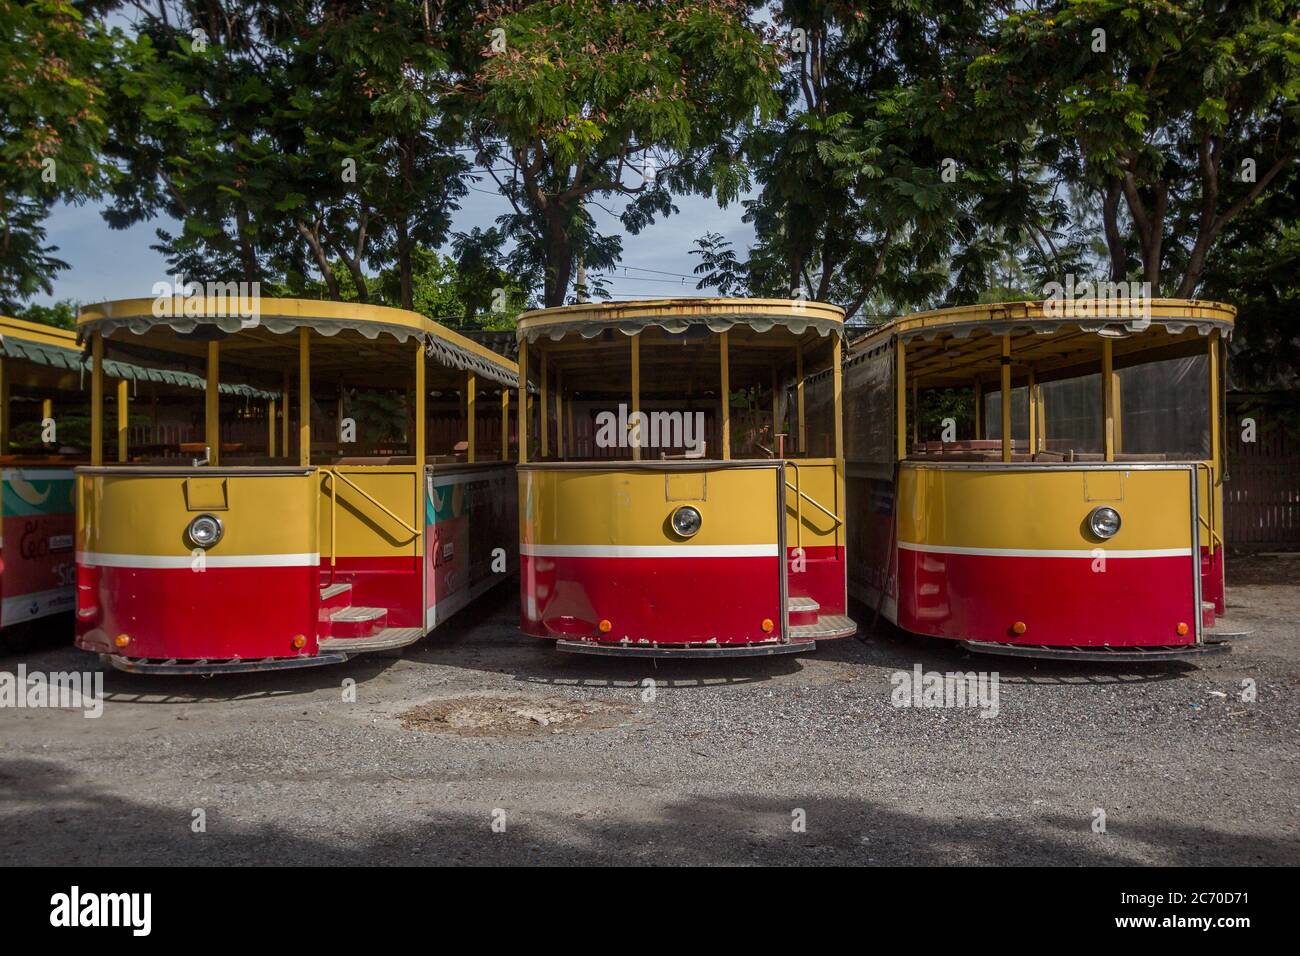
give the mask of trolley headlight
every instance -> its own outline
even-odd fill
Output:
[[[1108,539],[1112,537],[1121,529],[1121,519],[1119,513],[1113,508],[1102,506],[1094,509],[1088,516],[1087,521],[1089,528],[1094,535],[1101,539]]]
[[[671,522],[673,530],[681,537],[688,538],[696,534],[700,529],[702,522],[702,516],[698,510],[690,506],[681,506],[672,513]]]
[[[202,514],[192,520],[187,529],[187,535],[190,541],[199,548],[208,549],[216,545],[222,538],[224,531],[223,523],[215,516],[208,514]]]

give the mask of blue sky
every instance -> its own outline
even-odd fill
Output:
[[[154,282],[168,278],[166,263],[162,255],[150,248],[156,241],[155,229],[161,227],[177,233],[180,225],[165,217],[122,230],[111,230],[101,216],[98,204],[78,206],[59,205],[47,221],[47,242],[58,247],[56,255],[71,266],[54,279],[54,296],[38,296],[34,301],[44,304],[67,298],[82,304],[149,295]],[[622,234],[624,247],[622,265],[639,269],[621,269],[609,280],[609,290],[615,299],[714,294],[715,290],[696,291],[695,280],[660,274],[664,272],[690,275],[699,258],[688,254],[696,238],[711,230],[726,235],[742,258],[754,235],[751,227],[741,221],[743,209],[737,201],[723,210],[710,198],[683,195],[676,200],[681,213],[657,221],[638,236],[626,235],[618,221],[599,209],[592,209],[603,232]],[[454,232],[492,225],[496,216],[509,209],[506,201],[497,194],[490,178],[484,176],[466,196],[454,221]]]

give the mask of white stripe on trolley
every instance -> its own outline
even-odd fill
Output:
[[[1102,551],[1107,559],[1123,558],[1191,557],[1191,548],[1155,549],[1114,549],[1099,544],[1096,549],[1031,549],[985,548],[931,545],[900,541],[897,546],[901,549],[927,553],[1017,557],[1078,558],[1093,558],[1097,550]]]
[[[103,567],[154,569],[187,569],[192,567],[195,558],[191,556],[123,554],[94,552],[77,552],[76,559],[78,564]],[[206,568],[303,567],[320,565],[320,553],[289,553],[285,554],[261,554],[224,556],[206,555],[204,559]]]
[[[779,547],[774,543],[758,544],[718,545],[557,545],[521,544],[521,555],[536,557],[666,558],[683,557],[710,558],[737,557],[777,557]]]

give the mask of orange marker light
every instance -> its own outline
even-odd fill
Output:
[[[765,633],[770,633],[774,628],[774,622],[770,619],[765,618],[762,622],[761,627]]]
[[[1022,621],[1016,621],[1012,627],[1012,631],[1016,636],[1023,635],[1027,630],[1027,625]]]
[[[1187,623],[1179,622],[1176,627],[1176,633],[1180,636],[1184,636],[1188,633],[1189,629]]]
[[[300,649],[304,647],[306,643],[306,638],[302,635],[296,635],[291,642],[292,646],[296,649]]]
[[[601,633],[609,633],[612,629],[612,623],[607,619],[603,619],[598,623],[598,628]]]
[[[124,648],[131,642],[129,636],[125,634],[119,634],[114,640],[115,647]]]

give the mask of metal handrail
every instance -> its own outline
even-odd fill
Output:
[[[337,486],[335,478],[341,479],[360,495],[391,518],[416,539],[419,537],[419,531],[407,523],[370,494],[349,479],[342,473],[336,470],[323,468],[320,473],[330,479],[331,510],[330,515],[330,552],[331,584],[333,580],[333,570],[336,565]]]
[[[1220,549],[1224,544],[1223,539],[1216,529],[1215,512],[1215,482],[1213,469],[1209,462],[1202,461],[1195,462],[1197,476],[1202,467],[1206,468],[1207,478],[1207,509],[1208,519],[1202,518],[1198,509],[1197,516],[1199,524],[1204,525],[1210,534],[1209,553],[1212,557],[1215,552],[1215,543],[1217,539]]]
[[[794,468],[796,481],[793,485],[787,480],[785,486],[796,493],[796,546],[802,548],[802,501],[806,500],[815,507],[831,518],[834,523],[832,530],[843,525],[843,520],[834,512],[827,508],[814,498],[801,490],[801,474],[798,463],[788,459],[785,464]]]

